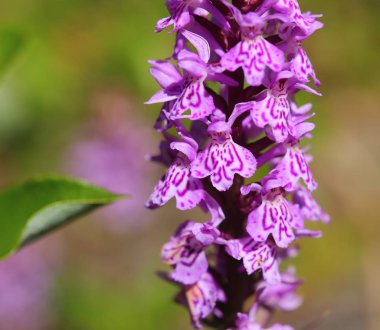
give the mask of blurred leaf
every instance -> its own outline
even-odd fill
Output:
[[[88,183],[66,178],[42,178],[29,181],[21,185],[8,189],[0,194],[0,258],[3,258],[15,251],[22,246],[40,237],[80,216],[93,210],[98,207],[120,200],[122,197]]]
[[[15,58],[19,52],[22,48],[25,42],[25,38],[23,34],[13,30],[3,29],[5,30],[0,30],[0,75],[2,75]]]

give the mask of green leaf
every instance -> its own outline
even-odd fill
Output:
[[[2,75],[18,54],[21,49],[25,43],[25,39],[24,35],[14,30],[6,29],[1,29],[0,32],[0,75]]]
[[[19,249],[19,248],[80,216],[97,208],[122,199],[124,197],[112,193],[103,189],[84,182],[66,178],[42,178],[29,181],[21,185],[8,189],[0,194],[0,259],[4,257]]]

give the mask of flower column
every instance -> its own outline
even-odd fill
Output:
[[[155,30],[160,31],[172,25],[177,37],[172,57],[162,61],[151,61],[151,73],[162,88],[147,103],[164,103],[155,127],[163,136],[159,155],[151,158],[169,167],[145,205],[150,208],[161,207],[174,197],[177,208],[184,211],[198,206],[210,214],[207,222],[187,221],[180,226],[175,234],[162,250],[162,259],[174,269],[166,278],[180,286],[180,292],[177,301],[188,307],[194,328],[201,328],[203,323],[217,329],[259,330],[264,329],[293,329],[279,324],[270,325],[273,312],[276,308],[288,311],[299,306],[300,300],[294,291],[302,283],[296,279],[293,268],[282,273],[280,266],[282,261],[297,254],[293,244],[298,237],[320,237],[321,233],[305,229],[305,220],[328,222],[328,218],[311,195],[317,186],[309,167],[310,158],[299,145],[301,139],[310,138],[314,125],[309,122],[311,105],[297,106],[294,95],[300,90],[321,95],[307,85],[311,77],[318,87],[319,82],[305,51],[301,47],[301,42],[322,26],[311,13],[302,13],[296,0],[233,1],[217,0],[167,0],[170,16],[159,21]],[[256,170],[268,164],[269,173],[257,175]],[[254,295],[254,304],[245,312],[247,299]],[[265,318],[257,318],[258,311],[264,314]]]

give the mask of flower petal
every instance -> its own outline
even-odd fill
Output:
[[[264,242],[271,233],[277,245],[282,248],[287,248],[295,238],[293,231],[291,227],[292,215],[288,205],[288,201],[279,194],[274,200],[264,199],[261,205],[250,213],[248,217],[247,231],[254,240],[260,242]]]
[[[173,119],[188,118],[192,120],[195,120],[203,118],[211,114],[215,109],[214,102],[212,96],[208,94],[205,89],[202,81],[197,80],[187,86],[187,87],[174,105],[170,113],[171,118]],[[190,109],[190,115],[183,115],[184,112]]]

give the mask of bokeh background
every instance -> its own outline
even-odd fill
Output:
[[[192,214],[176,213],[172,203],[155,212],[144,210],[142,204],[164,169],[144,161],[145,155],[156,151],[159,137],[151,128],[159,107],[142,105],[158,87],[148,73],[147,59],[165,58],[171,51],[173,36],[153,33],[155,21],[166,15],[164,1],[118,0],[6,0],[1,3],[0,20],[0,43],[3,31],[14,33],[22,36],[20,53],[7,71],[1,73],[0,94],[0,182],[3,187],[31,176],[47,173],[73,174],[121,192],[133,195],[130,201],[86,217],[37,244],[27,256],[16,255],[13,262],[21,264],[36,259],[34,268],[25,264],[17,268],[17,275],[8,274],[12,264],[0,266],[0,311],[8,309],[10,313],[0,313],[0,329],[31,330],[32,322],[13,323],[5,317],[13,314],[19,320],[27,320],[30,313],[28,293],[37,295],[32,304],[41,304],[36,329],[105,330],[133,329],[148,330],[167,330],[190,329],[186,311],[170,302],[177,289],[157,278],[155,271],[165,269],[159,258],[159,249],[180,222]],[[345,330],[380,329],[380,269],[379,250],[380,214],[379,210],[380,186],[379,164],[380,160],[379,110],[380,98],[380,16],[378,0],[314,1],[300,0],[302,9],[324,14],[325,28],[314,35],[304,44],[322,83],[323,97],[303,96],[303,101],[314,101],[317,126],[312,144],[313,163],[312,168],[319,185],[317,197],[332,218],[331,224],[324,228],[324,238],[317,240],[303,240],[300,255],[294,260],[299,276],[306,280],[300,292],[304,297],[304,305],[298,312],[277,316],[295,325],[297,329]],[[44,281],[25,281],[26,277],[40,273]],[[23,298],[26,304],[16,314],[15,307]],[[41,257],[48,261],[42,268],[36,266]]]

